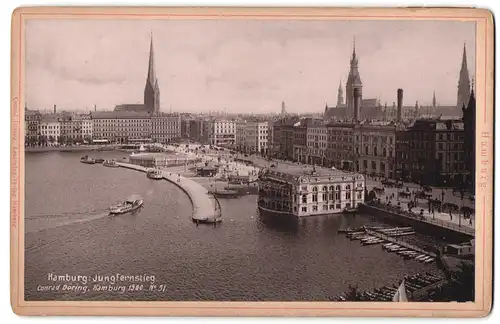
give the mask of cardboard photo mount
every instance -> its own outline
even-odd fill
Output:
[[[492,307],[493,213],[493,175],[494,59],[494,26],[492,13],[486,9],[464,8],[251,8],[223,7],[200,8],[178,7],[23,7],[15,10],[12,16],[11,95],[11,251],[11,302],[14,313],[21,315],[82,315],[163,316],[334,316],[369,317],[377,316],[388,317],[480,317],[488,315]],[[475,73],[476,105],[476,223],[475,303],[437,303],[337,302],[213,302],[99,301],[24,301],[24,139],[25,63],[24,59],[25,43],[25,22],[31,19],[218,19],[231,20],[250,19],[299,20],[431,20],[472,21],[476,23],[476,69]]]

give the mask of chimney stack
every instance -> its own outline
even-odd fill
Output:
[[[397,109],[396,122],[401,122],[402,120],[402,114],[403,96],[403,89],[398,89],[397,92]]]
[[[56,106],[54,103],[53,109],[53,113],[56,114]]]
[[[94,112],[96,112],[96,104],[94,104]]]
[[[358,88],[354,88],[354,121],[357,122],[359,121],[360,115],[359,107],[360,105],[360,97],[359,90]]]

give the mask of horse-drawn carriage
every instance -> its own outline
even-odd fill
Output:
[[[458,212],[460,209],[461,208],[457,205],[453,203],[443,203],[442,205],[442,209],[445,210],[453,212]]]
[[[421,187],[423,192],[432,192],[432,187],[431,187],[427,185],[422,185],[422,187]]]
[[[387,179],[383,179],[381,182],[382,185],[389,187],[393,187],[395,184],[396,183]]]
[[[411,194],[411,193],[403,191],[399,191],[401,192],[398,192],[398,196],[401,198],[410,198]]]
[[[421,191],[419,191],[415,193],[415,197],[418,199],[430,199],[432,196],[432,194],[428,194],[423,190]]]

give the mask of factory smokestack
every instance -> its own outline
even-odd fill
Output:
[[[359,89],[355,87],[354,92],[354,121],[357,122],[359,121],[360,117],[360,101],[359,103],[360,99]]]
[[[396,122],[401,122],[402,120],[402,115],[403,97],[403,89],[398,89],[397,92],[397,107]]]
[[[54,103],[53,109],[53,113],[56,114],[56,106]]]

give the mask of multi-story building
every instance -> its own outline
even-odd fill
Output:
[[[42,119],[42,114],[38,111],[36,111],[25,109],[25,141],[28,145],[32,144],[37,144],[40,140],[40,123]]]
[[[106,139],[112,142],[126,143],[139,141],[144,142],[151,139],[151,135],[152,131],[151,126],[151,116],[149,113],[126,111],[108,111],[104,112],[92,112],[91,117],[93,124],[93,139]]]
[[[320,120],[311,120],[307,122],[306,130],[307,142],[307,164],[321,165],[322,166],[326,164],[326,153],[328,145],[328,137],[327,128],[325,124]]]
[[[236,124],[235,145],[237,150],[241,152],[245,152],[246,146],[246,121],[237,121]]]
[[[356,158],[355,163],[355,170],[362,173],[389,178],[394,178],[395,162],[394,160],[396,147],[396,124],[392,122],[371,122],[367,123],[356,124],[354,128],[354,154]]]
[[[60,135],[59,144],[72,144],[77,141],[78,137],[82,135],[79,128],[79,124],[74,120],[75,114],[70,112],[62,111],[64,112],[58,113],[57,117],[60,123]]]
[[[441,184],[462,187],[469,175],[469,171],[466,167],[465,160],[464,142],[465,138],[464,125],[463,121],[459,120],[446,120],[436,123],[436,134],[435,138],[436,144],[436,155],[435,157],[438,161],[436,173],[438,176],[436,182]]]
[[[410,141],[410,134],[405,127],[401,127],[396,130],[395,141],[396,141],[395,150],[395,179],[405,181],[410,181],[410,161],[409,157]]]
[[[245,124],[245,151],[251,153],[257,153],[263,155],[267,155],[268,145],[268,124],[269,123],[265,122],[252,121]]]
[[[76,141],[80,142],[81,141],[85,143],[89,143],[92,139],[93,135],[93,125],[90,114],[82,114],[80,115],[75,115],[73,118],[73,123],[75,128],[76,134]]]
[[[181,116],[181,138],[188,139],[190,138],[190,123],[191,119],[187,118]]]
[[[281,119],[274,122],[273,127],[272,156],[276,158],[287,160],[294,160],[294,130],[295,126],[299,125],[299,117],[286,117]]]
[[[469,175],[469,170],[466,169],[464,147],[465,135],[463,122],[459,120],[427,119],[418,119],[405,130],[397,131],[397,138],[398,142],[396,156],[396,162],[398,170],[397,175],[402,178],[423,184],[459,186],[463,185]]]
[[[59,144],[60,136],[61,134],[60,123],[56,115],[46,115],[41,118],[40,124],[40,134],[41,142],[45,145],[52,145]]]
[[[336,122],[332,122],[327,125],[327,133],[328,139],[326,153],[326,164],[330,167],[334,167],[338,169],[349,171],[355,171],[355,162],[356,158],[354,155],[354,123]]]
[[[263,170],[259,176],[259,191],[258,204],[259,210],[263,213],[279,214],[300,217],[325,214],[340,213],[346,209],[355,208],[364,201],[364,189],[365,183],[363,175],[337,170],[284,163],[279,163],[275,167]]]
[[[269,130],[268,121],[237,121],[236,124],[235,145],[236,149],[242,152],[251,153],[255,153],[263,155],[267,155],[269,146],[268,147],[269,139],[268,141]]]
[[[208,136],[209,144],[213,145],[228,146],[235,146],[236,128],[236,122],[229,120],[213,120],[208,122],[209,127],[208,128]]]
[[[294,131],[293,155],[293,160],[302,163],[307,163],[308,152],[307,149],[307,126],[303,120],[297,125],[295,126]]]
[[[464,144],[465,164],[466,168],[469,172],[466,183],[468,189],[475,188],[475,172],[476,168],[475,161],[475,142],[476,138],[475,127],[476,103],[474,91],[474,87],[473,86],[471,92],[467,107],[463,111],[464,133]]]
[[[204,124],[207,124],[204,120],[200,119],[192,119],[190,120],[189,121],[189,127],[188,125],[189,133],[188,138],[192,140],[203,144],[207,144],[208,142],[208,137],[205,137],[204,126]]]
[[[174,140],[178,140],[181,136],[181,117],[178,115],[172,115],[159,113],[151,116],[151,138],[153,142],[165,144],[169,143]]]

